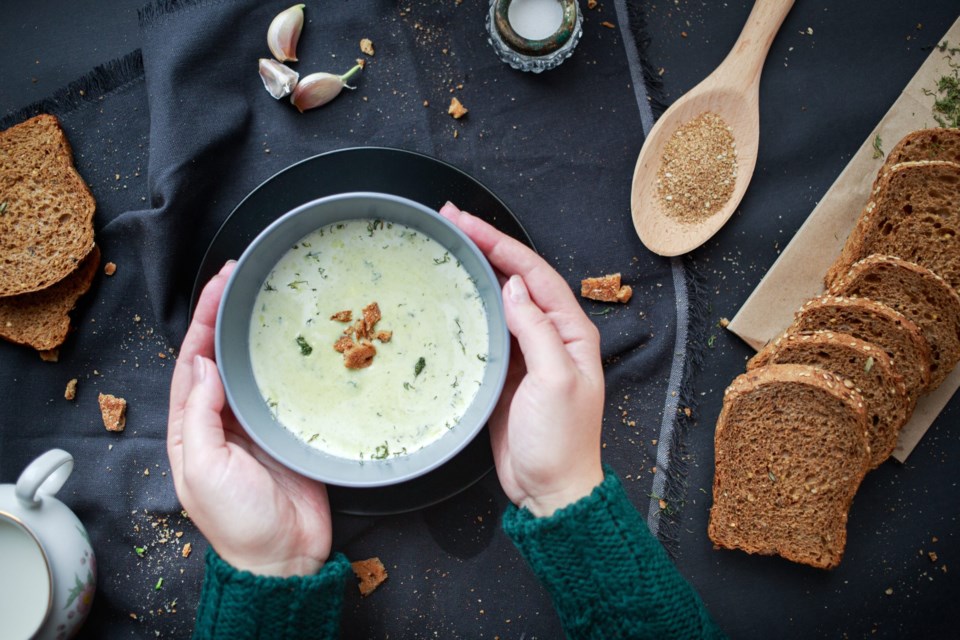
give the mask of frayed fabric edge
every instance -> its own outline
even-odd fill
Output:
[[[88,103],[99,101],[107,94],[143,77],[144,71],[142,52],[138,49],[122,57],[98,66],[88,73],[59,90],[49,97],[11,112],[0,119],[0,130],[4,130],[37,115],[44,113],[59,116],[75,110]]]
[[[702,366],[709,314],[705,300],[703,280],[688,258],[671,258],[671,271],[675,294],[677,324],[673,357],[665,400],[657,451],[657,469],[653,479],[647,518],[648,527],[672,557],[678,556],[681,517],[686,498],[688,458],[685,438],[697,412],[697,399],[693,389],[693,381]],[[648,57],[650,38],[642,3],[614,0],[617,12],[645,136],[649,134],[657,117],[666,110],[662,89],[662,80]]]
[[[686,437],[697,416],[698,401],[692,384],[703,364],[710,311],[706,303],[704,279],[688,258],[673,258],[671,264],[676,292],[678,325],[676,337],[676,349],[665,403],[657,454],[657,470],[654,477],[647,519],[650,530],[661,542],[672,558],[678,555],[682,511],[686,503],[688,459]]]
[[[667,107],[663,94],[663,82],[658,69],[650,61],[648,50],[651,40],[644,8],[644,3],[638,1],[616,0],[617,5],[623,4],[629,30],[633,46],[632,50],[636,53],[638,65],[642,73],[643,82],[646,92],[646,100],[651,110],[654,121],[665,111]],[[645,132],[649,134],[649,129],[645,126]],[[628,51],[628,56],[632,54]]]
[[[161,21],[171,14],[200,5],[209,4],[211,0],[158,0],[139,9],[138,14],[139,24],[141,29],[157,22]],[[215,1],[221,2],[224,0],[216,0]]]

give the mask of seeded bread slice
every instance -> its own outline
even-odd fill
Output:
[[[57,119],[49,115],[40,115],[0,132],[0,257],[0,298],[41,290],[63,279],[91,252],[94,242],[93,217],[96,203],[86,184],[74,168],[71,149]]]
[[[925,266],[945,279],[954,287],[960,286],[960,164],[943,161],[916,161],[897,164],[889,169],[861,214],[855,227],[848,237],[841,254],[828,271],[824,283],[829,287],[847,272],[854,262],[872,254],[892,255]]]
[[[920,329],[931,348],[931,390],[940,385],[960,359],[960,297],[949,284],[929,269],[891,256],[873,255],[856,263],[844,278],[836,282],[829,292],[835,295],[870,299],[888,305],[912,320]]]
[[[868,410],[868,443],[871,453],[870,468],[876,468],[888,458],[895,448],[900,430],[909,417],[912,409],[902,377],[894,370],[891,359],[881,347],[846,334],[829,331],[787,333],[767,344],[747,364],[747,371],[770,364],[804,364],[824,369],[842,378],[844,386],[855,389],[862,394]]]
[[[880,181],[894,165],[907,162],[939,160],[954,162],[960,164],[960,129],[946,128],[930,128],[911,132],[903,137],[890,151],[874,182],[874,188],[878,187]]]
[[[867,419],[865,404],[859,393],[844,386],[839,377],[811,366],[791,364],[774,365],[756,368],[737,377],[726,391],[715,434],[715,467],[713,499],[707,535],[717,546],[765,555],[779,555],[789,560],[826,569],[839,565],[845,547],[847,517],[854,495],[868,468]]]
[[[929,344],[915,323],[899,312],[884,304],[864,298],[851,298],[827,295],[810,300],[801,307],[788,331],[806,331],[829,330],[848,334],[879,346],[892,358],[894,368],[902,377],[907,389],[911,410],[919,396],[929,387],[932,357]]]
[[[100,251],[96,245],[79,267],[60,282],[40,291],[0,298],[0,337],[12,342],[29,346],[41,351],[47,351],[58,348],[67,337],[70,327],[69,313],[83,294],[87,292],[96,274],[100,260]]]

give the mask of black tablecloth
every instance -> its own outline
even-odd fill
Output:
[[[749,12],[749,3],[614,3],[586,11],[585,36],[572,59],[540,77],[514,72],[498,61],[484,39],[485,2],[309,4],[299,69],[343,72],[358,55],[359,38],[372,38],[378,50],[352,92],[303,117],[266,96],[251,67],[265,53],[265,24],[285,4],[172,0],[136,13],[136,3],[112,0],[84,10],[63,1],[40,7],[16,1],[0,10],[0,58],[5,81],[0,106],[9,123],[37,109],[18,110],[36,99],[52,97],[39,106],[61,116],[77,155],[77,165],[98,198],[97,238],[118,274],[100,278],[74,315],[78,326],[55,365],[44,364],[26,349],[0,344],[0,482],[12,482],[29,459],[54,445],[69,449],[78,459],[74,476],[60,494],[89,528],[100,566],[99,590],[84,637],[184,636],[191,627],[204,543],[175,502],[164,450],[166,395],[197,266],[217,227],[244,195],[273,173],[302,158],[343,146],[384,145],[425,152],[452,163],[483,181],[514,210],[543,254],[575,287],[582,276],[620,270],[636,292],[631,304],[608,313],[603,305],[583,304],[601,329],[608,382],[604,456],[625,480],[631,496],[726,630],[735,637],[949,635],[949,606],[959,593],[948,567],[958,545],[955,456],[960,453],[953,402],[905,466],[889,462],[864,482],[851,515],[847,556],[839,569],[825,574],[776,559],[713,550],[705,534],[712,469],[712,434],[723,388],[742,368],[748,349],[713,323],[734,312],[954,18],[955,3],[800,3],[789,16],[770,54],[761,86],[761,151],[751,189],[729,226],[685,261],[653,257],[635,238],[629,218],[629,180],[653,103],[671,101],[720,62]],[[346,637],[556,637],[561,633],[549,601],[497,527],[505,501],[492,474],[451,501],[403,516],[335,518],[335,546],[355,559],[379,555],[392,577],[367,600],[350,591],[343,620]],[[103,431],[95,403],[98,390],[125,396],[131,404],[127,433],[116,437]],[[462,122],[444,114],[451,94],[471,110]],[[55,91],[96,64],[121,57],[58,95]],[[63,385],[73,376],[81,380],[76,403],[62,400]],[[653,95],[644,87],[633,34],[643,50]],[[179,554],[187,540],[195,546],[190,559]]]

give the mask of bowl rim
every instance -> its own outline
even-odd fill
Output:
[[[499,400],[506,382],[511,348],[511,337],[507,325],[499,280],[487,258],[475,243],[453,223],[426,205],[404,197],[375,191],[352,191],[324,196],[308,201],[288,211],[269,224],[247,244],[226,284],[217,312],[214,340],[216,363],[227,402],[245,433],[265,452],[282,465],[306,477],[336,486],[359,488],[370,488],[399,484],[425,474],[450,461],[483,431]],[[333,203],[357,200],[389,201],[428,217],[454,234],[467,250],[475,256],[486,281],[496,293],[485,298],[486,317],[491,337],[496,329],[502,336],[502,347],[497,354],[489,353],[487,367],[496,362],[492,383],[488,381],[489,399],[479,412],[476,419],[443,454],[427,457],[425,453],[436,443],[446,440],[450,434],[445,434],[432,443],[399,459],[407,460],[426,457],[426,462],[397,473],[386,471],[396,459],[358,461],[332,455],[308,444],[286,427],[278,423],[298,445],[309,451],[310,457],[334,461],[334,466],[358,465],[366,470],[361,479],[345,479],[329,472],[292,461],[266,441],[242,410],[224,363],[222,333],[224,313],[247,264],[256,259],[258,249],[264,240],[296,219],[319,206],[326,207]],[[360,219],[365,216],[345,215],[342,220]],[[421,230],[446,248],[450,248],[427,231]],[[319,227],[337,223],[335,218],[323,222]],[[464,414],[474,407],[476,396],[467,407]],[[471,272],[479,284],[480,278]]]

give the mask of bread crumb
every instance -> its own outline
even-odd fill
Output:
[[[112,395],[100,393],[98,399],[99,404],[104,425],[107,431],[116,432],[122,432],[125,427],[125,415],[127,404],[125,399],[116,397]]]
[[[116,271],[117,267],[115,263],[111,262],[107,262],[104,266],[104,272],[106,276],[113,276]]]
[[[181,554],[183,558],[188,558],[192,551],[192,544],[188,542],[184,544]]]
[[[78,379],[73,377],[67,384],[65,389],[64,396],[65,399],[71,401],[75,399],[76,395],[76,390]]]
[[[721,317],[718,324],[722,328],[726,328],[729,326],[730,322],[726,317]]]
[[[42,361],[46,362],[58,362],[59,358],[59,349],[50,349],[48,350],[42,350],[38,352]]]
[[[612,302],[627,303],[632,296],[632,288],[627,285],[621,285],[621,273],[614,273],[616,274],[605,275],[601,277],[592,277],[581,280],[581,296],[589,299],[606,302]]]
[[[588,9],[592,9],[591,10],[596,8],[598,4],[598,0],[588,0],[587,5]]]
[[[360,40],[360,50],[365,54],[370,56],[374,56],[374,48],[373,43],[369,38],[364,38]]]
[[[353,334],[357,340],[369,338],[366,326],[363,319],[358,319],[352,326],[351,328],[344,332],[347,335]]]
[[[341,337],[334,343],[333,348],[344,356],[344,364],[347,368],[354,369],[366,368],[372,364],[372,360],[376,353],[376,349],[369,338],[374,337],[382,343],[390,342],[392,335],[392,331],[384,331],[374,332],[375,327],[382,317],[378,303],[374,301],[364,307],[361,312],[362,316],[345,329]],[[331,316],[331,320],[343,322],[349,322],[352,318],[352,312],[346,309]]]
[[[367,596],[379,587],[388,577],[387,571],[378,556],[368,559],[350,563],[352,568],[359,581],[358,587],[362,596]]]
[[[373,302],[362,309],[363,319],[365,330],[365,336],[371,335],[374,327],[376,324],[382,317],[379,307],[377,302]]]
[[[451,99],[450,105],[448,109],[448,114],[452,116],[455,119],[460,119],[468,113],[468,109],[455,97]]]
[[[354,344],[344,352],[344,363],[347,368],[352,369],[358,369],[365,368],[371,365],[373,358],[376,354],[376,348],[369,342],[365,341],[360,344]]]
[[[350,348],[354,345],[353,339],[349,336],[343,336],[335,342],[333,346],[334,350],[340,353],[344,353]]]
[[[605,21],[601,22],[601,25],[607,28],[613,29],[615,26],[614,24],[608,21]]]

